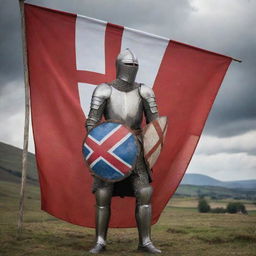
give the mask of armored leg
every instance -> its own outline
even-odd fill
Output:
[[[90,253],[95,253],[93,254],[99,253],[105,250],[106,243],[106,239],[109,221],[111,212],[110,211],[110,206],[112,194],[112,186],[107,186],[109,187],[98,188],[95,193],[96,199],[96,241],[95,245],[90,251]]]
[[[151,219],[152,215],[151,202],[151,198],[153,190],[151,186],[149,184],[148,186],[140,188],[136,191],[136,208],[135,215],[138,229],[139,237],[139,243],[138,250],[150,253],[161,253],[161,251],[154,246],[151,240]]]

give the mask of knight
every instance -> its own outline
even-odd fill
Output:
[[[158,118],[158,111],[154,93],[152,89],[146,85],[135,82],[135,80],[139,65],[138,60],[134,54],[130,49],[126,49],[119,54],[116,60],[116,79],[109,83],[104,83],[97,86],[93,93],[92,97],[90,111],[86,123],[86,128],[88,132],[98,124],[104,115],[105,120],[116,120],[121,122],[132,129],[135,133],[139,142],[139,155],[133,171],[131,175],[123,181],[112,183],[102,180],[94,176],[94,181],[92,191],[95,195],[96,201],[96,241],[95,246],[89,251],[92,253],[99,253],[105,250],[107,233],[110,216],[110,208],[112,196],[136,196],[135,216],[138,230],[139,238],[138,250],[149,253],[161,253],[161,251],[154,246],[151,239],[151,215],[152,217],[151,200],[153,190],[151,184],[151,175],[150,171],[147,167],[143,154],[141,127],[144,114],[148,123]]]

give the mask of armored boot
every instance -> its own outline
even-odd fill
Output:
[[[95,194],[96,196],[96,239],[95,246],[88,252],[95,254],[101,253],[101,252],[105,251],[108,226],[111,213],[110,206],[112,191],[110,188],[101,188],[97,190]]]
[[[161,253],[161,250],[157,249],[153,244],[151,238],[151,226],[152,208],[150,203],[152,191],[152,189],[149,185],[148,187],[141,188],[138,194],[136,208],[135,214],[137,225],[139,236],[139,241],[138,250],[141,251],[149,253]]]

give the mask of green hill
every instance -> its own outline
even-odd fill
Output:
[[[254,179],[248,180],[244,180],[230,181],[226,182],[215,179],[206,175],[193,173],[194,174],[187,173],[182,180],[181,184],[187,185],[206,186],[215,186],[228,188],[232,188],[247,189],[256,190],[256,180]]]
[[[11,181],[15,182],[19,181],[19,177],[21,176],[22,160],[22,150],[16,147],[0,142],[0,179],[3,180]],[[30,153],[28,153],[28,166],[27,175],[28,181],[34,182],[38,180],[35,158],[34,154]]]
[[[239,188],[234,189],[222,187],[214,186],[205,186],[187,185],[183,185],[181,184],[178,188],[175,194],[175,196],[180,197],[178,196],[185,197],[183,196],[194,197],[198,197],[202,196],[209,197],[212,199],[222,199],[226,198],[241,199],[252,200],[256,200],[256,197],[255,190],[251,189],[237,189]]]
[[[195,185],[181,184],[175,194],[175,196],[188,196],[192,197],[205,196],[215,199],[232,198],[239,199],[256,200],[256,195],[254,189],[235,188],[231,188],[215,185],[202,185],[203,183],[201,185],[193,184]],[[16,147],[0,142],[0,180],[5,181],[16,183],[20,183],[21,171],[22,154],[22,150]],[[28,166],[27,179],[29,183],[36,184],[38,180],[35,158],[34,154],[28,152]],[[193,174],[186,174],[184,177],[186,181],[186,175],[189,179],[193,178],[198,180],[201,176],[208,181],[213,178],[203,175]]]

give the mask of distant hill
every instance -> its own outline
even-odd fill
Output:
[[[185,174],[180,186],[176,193],[180,194],[189,195],[201,193],[206,193],[214,194],[231,196],[231,195],[235,196],[240,193],[244,194],[249,193],[249,196],[252,191],[256,192],[256,180],[235,181],[227,182],[220,181],[205,175],[199,174]],[[21,170],[22,154],[22,150],[19,148],[0,142],[0,180],[14,182],[20,182]],[[28,182],[34,183],[38,181],[37,168],[36,169],[35,155],[31,153],[28,153],[28,170],[27,174]]]
[[[19,182],[19,177],[21,176],[22,160],[22,150],[19,148],[0,142],[0,180],[3,180],[15,182]],[[28,153],[28,166],[27,175],[28,181],[35,182],[38,180],[35,158],[34,154],[30,153]]]
[[[251,200],[256,200],[256,195],[255,190],[250,189],[232,188],[213,186],[205,186],[189,185],[181,184],[176,191],[174,196],[179,197],[179,196],[184,197],[198,197],[203,196],[218,200],[219,199],[225,199],[230,198],[240,200],[240,199]]]
[[[224,182],[213,178],[206,175],[198,174],[185,174],[185,175],[181,183],[181,184],[186,185],[205,186],[215,186],[229,188],[249,189],[252,190],[254,189],[256,192],[256,180],[248,180],[234,181]]]

